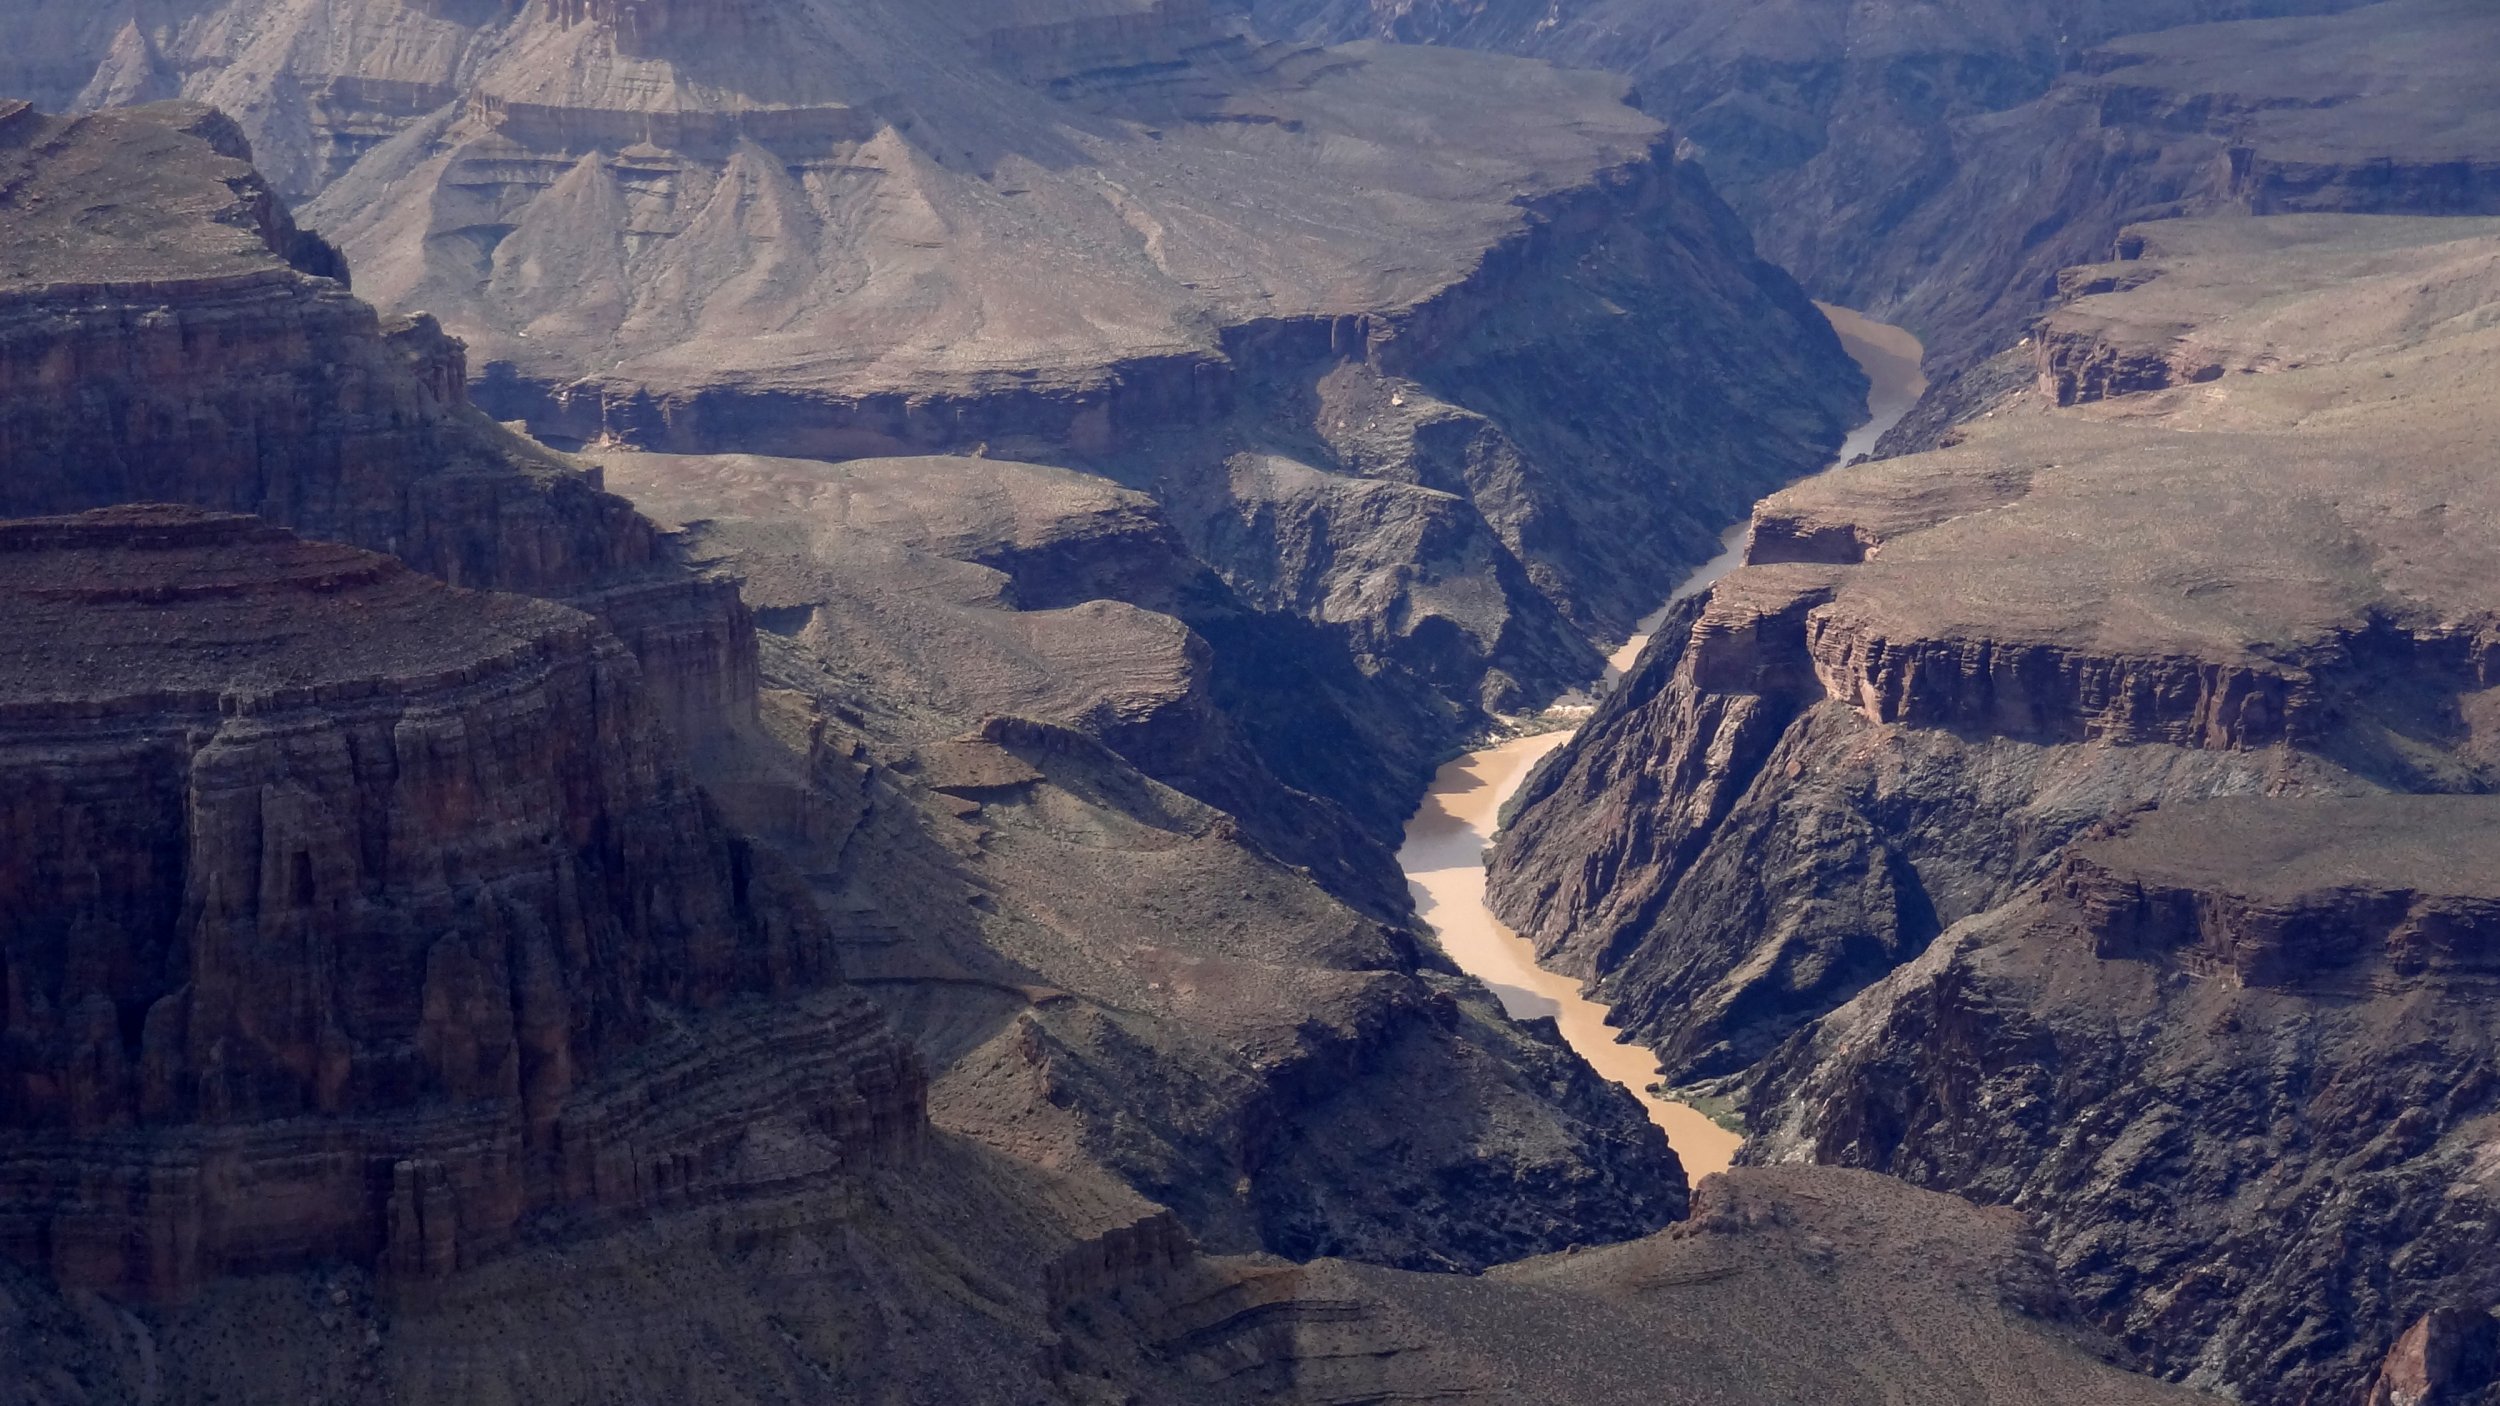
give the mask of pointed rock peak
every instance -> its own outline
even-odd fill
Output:
[[[134,17],[123,25],[91,79],[72,104],[72,111],[84,113],[110,107],[129,106],[171,99],[180,96],[180,85],[164,64],[156,46]]]
[[[583,233],[621,240],[625,215],[622,193],[606,153],[596,150],[583,153],[523,212],[522,227],[554,210],[588,214],[615,221],[614,228],[601,230],[584,229]]]

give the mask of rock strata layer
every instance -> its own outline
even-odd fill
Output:
[[[2297,216],[2138,225],[2120,243],[2135,259],[2079,271],[2034,344],[2036,374],[1937,451],[1842,469],[1765,501],[1746,564],[1664,629],[1631,680],[1532,782],[1490,880],[1498,910],[1598,988],[1672,1075],[1739,1100],[1759,1135],[1746,1157],[1844,1160],[2030,1211],[2086,1305],[2167,1373],[2267,1402],[2361,1395],[2398,1337],[2426,1313],[2490,1295],[2469,1263],[2485,1210],[2465,1162],[2485,1096],[2478,802],[2438,795],[2489,790],[2493,626],[2489,384],[2500,290],[2491,220]],[[2419,1032],[2418,1059],[2394,1054],[2395,1030]]]
[[[1295,654],[1302,673],[1378,681],[1315,728],[1384,743],[1426,725],[1384,759],[1394,803],[1324,763],[1319,742],[1265,747],[1290,782],[1348,805],[1386,841],[1439,751],[1493,711],[1537,706],[1598,670],[1589,639],[1626,633],[1755,495],[1820,461],[1859,403],[1861,382],[1793,281],[1765,262],[1664,128],[1623,104],[1618,82],[1519,60],[1368,45],[1333,50],[1258,41],[1225,6],[1097,0],[1074,4],[484,5],[225,0],[206,15],[76,20],[44,3],[37,65],[93,63],[86,104],[173,92],[229,107],[284,191],[351,256],[366,294],[390,310],[430,309],[471,346],[480,403],[561,442],[834,459],[984,452],[1099,472],[1156,495],[1189,548],[1272,625],[1209,642],[1248,678]]]
[[[659,534],[590,472],[495,424],[468,402],[464,347],[426,315],[387,321],[349,292],[338,254],[299,230],[253,167],[235,124],[207,108],[176,104],[70,119],[25,112],[0,125],[0,179],[14,192],[7,253],[0,255],[0,449],[13,467],[0,491],[0,516],[62,513],[126,502],[177,502],[254,515],[314,535],[390,553],[453,584],[564,599],[602,618],[643,657],[668,721],[696,740],[754,710],[752,631],[731,583],[700,580],[674,565]]]
[[[620,1217],[731,1194],[762,1173],[742,1153],[769,1120],[788,1119],[835,1165],[907,1155],[922,1120],[921,1074],[855,999],[738,1023],[711,1039],[688,1036],[743,996],[796,995],[832,981],[833,955],[814,913],[731,835],[671,759],[631,658],[593,619],[554,604],[453,590],[375,553],[305,541],[243,517],[137,507],[0,525],[1,749],[11,859],[0,875],[7,999],[0,1243],[72,1284],[152,1296],[181,1296],[218,1274],[337,1257],[395,1274],[441,1275],[510,1244],[533,1216]]]

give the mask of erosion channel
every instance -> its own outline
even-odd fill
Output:
[[[1665,1132],[1692,1179],[1727,1170],[1742,1138],[1694,1106],[1655,1091],[1661,1073],[1649,1049],[1619,1042],[1605,1006],[1582,996],[1579,980],[1539,966],[1533,945],[1497,919],[1485,904],[1485,855],[1497,834],[1502,808],[1536,764],[1570,739],[1572,728],[1553,729],[1508,737],[1450,760],[1437,771],[1423,804],[1407,825],[1399,858],[1420,914],[1432,925],[1451,960],[1490,986],[1514,1019],[1554,1018],[1565,1041],[1602,1075],[1630,1090]],[[1870,377],[1869,418],[1844,441],[1832,464],[1842,465],[1867,452],[1908,410],[1924,391],[1919,341],[1904,329],[1871,321],[1847,309],[1822,304],[1845,348]],[[1640,652],[1667,607],[1707,588],[1741,561],[1751,516],[1728,529],[1724,551],[1695,570],[1611,658],[1600,687],[1610,687]]]

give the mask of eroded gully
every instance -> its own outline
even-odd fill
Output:
[[[1432,925],[1453,962],[1491,987],[1513,1018],[1553,1017],[1565,1041],[1603,1076],[1630,1090],[1664,1132],[1694,1180],[1728,1167],[1742,1137],[1689,1105],[1652,1091],[1661,1074],[1650,1050],[1618,1041],[1604,1006],[1583,996],[1578,980],[1539,967],[1531,943],[1515,934],[1486,908],[1484,856],[1495,835],[1500,809],[1539,760],[1564,744],[1572,734],[1560,730],[1510,739],[1460,756],[1440,768],[1421,808],[1406,827],[1400,859],[1420,914]],[[1870,377],[1870,419],[1846,439],[1833,463],[1842,464],[1864,452],[1910,408],[1924,388],[1918,342],[1904,330],[1870,321],[1846,309],[1824,308],[1845,346]],[[1723,539],[1725,551],[1689,575],[1669,599],[1667,606],[1705,589],[1741,562],[1750,524],[1739,522]],[[1611,657],[1605,686],[1611,686],[1637,657],[1666,605]]]

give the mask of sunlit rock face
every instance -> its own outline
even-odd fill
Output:
[[[1331,679],[1299,736],[1251,722],[1253,682],[1219,689],[1280,776],[1349,807],[1385,843],[1440,747],[1493,712],[1535,706],[1598,671],[1589,639],[1626,633],[1755,495],[1818,462],[1858,404],[1858,377],[1793,283],[1767,266],[1661,125],[1624,105],[1615,80],[1474,54],[1264,42],[1228,7],[1194,3],[670,4],[229,1],[207,16],[44,17],[46,54],[77,54],[90,70],[62,99],[97,105],[177,92],[230,110],[278,189],[349,256],[363,294],[390,311],[428,310],[467,345],[477,403],[561,443],[835,459],[919,454],[994,455],[1097,472],[1154,494],[1187,547],[1268,624],[1212,641],[1226,676],[1255,682],[1283,652]],[[1366,769],[1336,761],[1358,737],[1377,760]]]
[[[2490,380],[2500,359],[2500,221],[2308,214],[2131,225],[2119,260],[2070,270],[2010,389],[1938,450],[1840,469],[1763,502],[1746,563],[1664,629],[1636,673],[1529,789],[1489,880],[1496,909],[1596,986],[1672,1074],[1744,1101],[1755,1136],[1745,1158],[1841,1161],[2026,1210],[2089,1310],[2168,1374],[2265,1402],[2358,1397],[2413,1324],[2490,1298],[2483,1123],[2492,1106],[2486,868],[2500,615],[2493,577]]]

